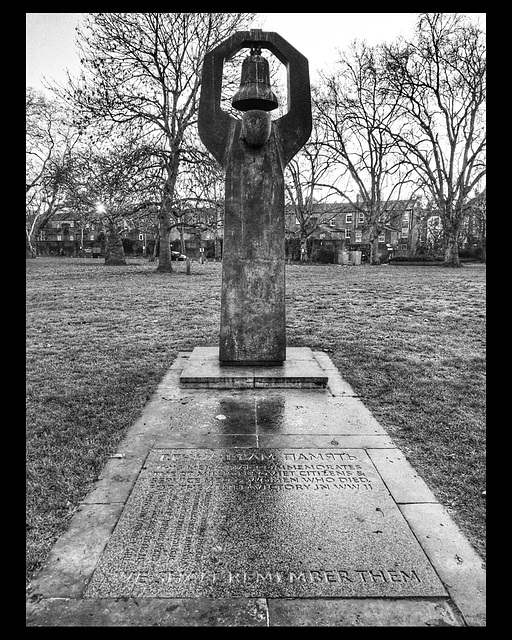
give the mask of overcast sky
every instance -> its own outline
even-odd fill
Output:
[[[308,58],[312,81],[316,79],[316,72],[320,69],[328,69],[337,58],[337,49],[342,50],[346,49],[349,43],[356,38],[365,40],[371,45],[384,41],[391,41],[399,35],[409,36],[412,32],[416,14],[412,13],[264,13],[259,15],[253,26],[268,31],[275,31]],[[75,28],[83,15],[79,13],[26,13],[26,84],[43,90],[42,77],[58,81],[64,81],[66,67],[75,76],[79,70],[79,63],[75,42]],[[482,26],[485,27],[485,14],[466,14],[474,18],[479,18]]]

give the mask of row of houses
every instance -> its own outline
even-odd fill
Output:
[[[329,246],[335,253],[343,250],[365,250],[369,242],[365,226],[365,213],[351,203],[316,203],[307,221],[309,251],[322,246]],[[78,216],[68,211],[55,216],[45,228],[40,230],[36,242],[37,255],[101,256],[103,251],[105,230],[101,224],[88,223],[82,224]],[[390,201],[389,206],[392,212],[379,237],[379,250],[385,255],[414,255],[417,247],[428,240],[428,234],[437,233],[440,227],[440,216],[430,215],[429,224],[425,224],[425,213],[421,208],[419,200],[409,201]],[[223,234],[222,222],[208,225],[207,221],[214,219],[211,210],[196,209],[188,214],[186,219],[188,224],[180,230],[175,229],[171,237],[173,248],[183,251],[191,258],[220,256]],[[151,255],[157,237],[157,229],[145,220],[133,223],[123,220],[120,235],[135,254]],[[285,223],[287,249],[300,236],[301,224],[292,207],[286,207]]]
[[[358,207],[350,203],[319,203],[314,206],[306,226],[311,232],[310,237],[311,248],[328,245],[336,252],[346,249],[351,250],[358,250],[365,249],[369,242],[366,226],[366,214]],[[419,200],[410,201],[400,200],[388,202],[390,213],[386,216],[389,220],[384,226],[378,238],[380,254],[388,255],[413,255],[419,239],[419,221],[421,209]],[[288,238],[300,236],[301,222],[297,216],[290,211],[286,218],[286,229]]]

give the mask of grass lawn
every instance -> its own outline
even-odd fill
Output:
[[[177,263],[173,274],[158,274],[155,263],[133,260],[125,267],[106,267],[100,259],[38,258],[26,261],[27,286],[27,411],[27,581],[38,569],[104,465],[142,409],[178,352],[218,343],[221,264],[192,264],[192,274],[186,276],[184,263]],[[485,559],[485,380],[485,265],[473,264],[460,269],[418,266],[342,267],[338,265],[287,265],[287,345],[326,350],[340,371],[400,447],[479,552]]]

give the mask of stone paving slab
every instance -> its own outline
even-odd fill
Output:
[[[185,389],[179,386],[180,374],[191,356],[190,352],[180,352],[139,418],[130,428],[117,453],[103,469],[95,486],[72,519],[69,529],[57,542],[43,567],[29,586],[27,604],[27,626],[280,626],[431,626],[456,625],[485,626],[485,570],[480,559],[426,485],[340,374],[326,353],[315,351],[313,355],[328,377],[327,389],[235,389],[231,390]],[[445,596],[423,596],[411,598],[339,597],[258,597],[128,598],[121,600],[109,598],[84,598],[85,592],[135,488],[148,455],[162,454],[165,449],[188,450],[240,451],[274,449],[292,452],[307,449],[328,452],[354,451],[366,457],[372,473],[379,477],[401,520],[410,530],[446,592]],[[324,566],[322,577],[329,583],[337,576]],[[382,580],[376,571],[372,578],[370,574],[360,574],[371,580]],[[275,430],[269,424],[275,413]],[[319,574],[311,573],[311,580],[317,580]],[[387,573],[390,581],[398,575]]]
[[[179,627],[194,626],[208,627],[225,626],[268,626],[268,609],[266,599],[247,599],[235,598],[213,599],[212,598],[153,598],[119,599],[104,598],[97,600],[79,599],[46,599],[36,602],[29,607],[27,621],[27,625],[67,627],[65,626],[94,627],[162,627],[175,626]]]
[[[334,397],[325,390],[322,396],[313,395],[317,392],[308,389],[301,392],[295,389],[286,392],[272,389],[265,392],[250,394],[240,391],[227,390],[221,395],[214,395],[203,392],[196,396],[184,395],[179,398],[169,398],[164,395],[160,399],[162,419],[169,415],[168,427],[174,432],[188,433],[192,431],[206,435],[212,433],[249,433],[256,432],[260,435],[265,433],[280,434],[317,434],[370,435],[385,434],[384,430],[359,398],[344,396]],[[171,408],[168,403],[175,403]]]
[[[201,449],[152,449],[116,528],[85,592],[86,598],[167,597],[375,597],[410,597],[447,595],[445,590],[368,458],[364,450],[269,449],[213,450]]]
[[[282,626],[307,627],[311,626],[346,627],[427,627],[464,626],[463,618],[449,600],[438,598],[429,598],[409,600],[397,599],[375,599],[367,598],[362,600],[346,599],[323,600],[319,599],[274,599],[269,601],[269,625],[274,626]]]
[[[378,423],[360,399],[352,397],[332,397],[326,396],[321,403],[318,397],[310,394],[301,394],[294,390],[285,396],[277,392],[257,397],[257,425],[259,434],[267,433],[278,434],[301,434],[305,433],[354,435],[359,434],[385,434],[383,427]]]
[[[451,596],[469,626],[485,626],[486,616],[486,575],[482,560],[456,525],[444,507],[438,503],[426,503],[422,504],[404,504],[399,506],[412,530],[430,559],[436,571],[449,590]]]

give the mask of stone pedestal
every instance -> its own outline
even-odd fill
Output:
[[[180,376],[179,382],[181,388],[226,389],[283,388],[320,389],[327,387],[328,377],[318,362],[311,349],[304,347],[287,347],[286,352],[286,361],[280,366],[268,367],[264,365],[227,366],[220,363],[219,358],[219,350],[215,347],[196,347],[191,354]]]

